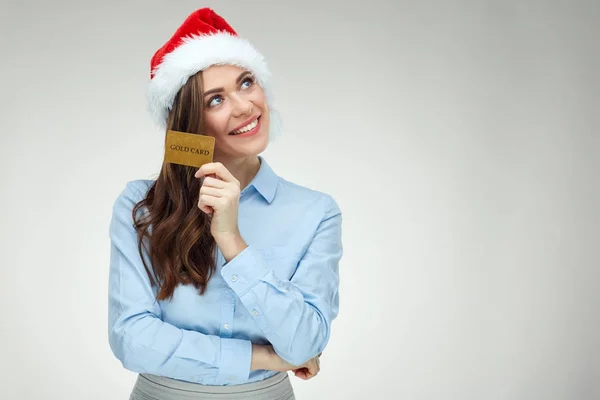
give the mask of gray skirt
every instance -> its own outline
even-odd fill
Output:
[[[139,374],[130,396],[128,400],[181,400],[212,399],[229,400],[242,399],[265,400],[296,400],[287,372],[281,372],[262,381],[248,383],[239,385],[223,386],[207,386],[149,374]]]

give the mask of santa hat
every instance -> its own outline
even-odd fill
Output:
[[[175,97],[180,89],[192,75],[213,65],[224,64],[235,65],[251,71],[264,92],[270,118],[270,139],[278,136],[282,129],[281,119],[274,106],[274,98],[270,82],[271,74],[264,57],[249,41],[238,36],[236,32],[224,19],[209,8],[201,8],[190,14],[167,42],[157,50],[151,60],[150,81],[147,93],[149,112],[160,128],[166,129],[167,118]]]

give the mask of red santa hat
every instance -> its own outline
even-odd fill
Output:
[[[236,32],[224,19],[209,8],[202,8],[191,13],[166,43],[156,51],[151,60],[150,79],[147,95],[150,114],[160,127],[166,129],[166,122],[176,94],[192,75],[213,65],[225,64],[234,65],[251,71],[264,92],[270,118],[270,138],[277,137],[281,132],[282,126],[279,114],[274,107],[274,97],[270,83],[271,74],[264,57],[249,41],[238,36]]]

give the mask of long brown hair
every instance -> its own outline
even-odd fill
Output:
[[[194,177],[197,168],[164,162],[159,175],[148,191],[145,198],[135,205],[133,212],[134,225],[138,236],[138,249],[152,286],[158,286],[157,300],[172,298],[176,286],[180,284],[193,284],[200,294],[204,293],[208,282],[215,270],[215,254],[216,244],[210,232],[210,218],[197,207],[200,187],[199,179]],[[188,79],[175,98],[167,122],[167,129],[196,134],[204,134],[202,73],[199,72]],[[144,258],[142,248],[147,250],[155,280]],[[144,206],[147,210],[143,216],[138,217],[138,213]],[[144,238],[149,242],[143,246]]]

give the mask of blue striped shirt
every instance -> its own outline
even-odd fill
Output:
[[[330,195],[289,182],[276,174],[260,155],[261,165],[255,177],[240,193],[238,220],[239,229],[248,247],[227,263],[217,246],[217,272],[210,280],[203,296],[191,285],[178,285],[172,300],[156,301],[157,288],[151,286],[137,248],[137,238],[131,215],[134,204],[143,199],[153,180],[136,180],[128,182],[114,203],[109,230],[111,245],[110,252],[108,330],[110,348],[125,368],[133,372],[154,374],[206,385],[232,385],[261,380],[274,375],[275,371],[251,370],[251,344],[271,344],[282,358],[293,365],[300,365],[324,350],[330,336],[331,324],[338,314],[339,262],[343,254],[341,236],[342,214],[337,203]]]

